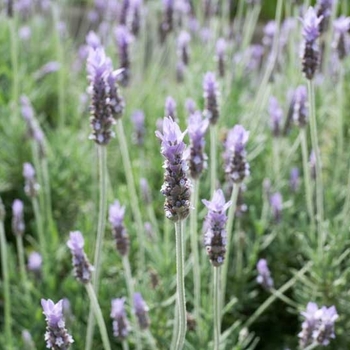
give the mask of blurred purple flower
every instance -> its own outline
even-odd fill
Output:
[[[121,340],[124,340],[128,335],[130,328],[126,315],[125,309],[124,306],[125,299],[123,298],[117,298],[112,300],[111,305],[112,303],[111,313],[110,315],[113,320],[113,335]]]
[[[226,59],[225,55],[227,46],[226,42],[224,38],[219,38],[216,43],[216,60],[217,60],[219,76],[222,77],[226,76],[225,75],[225,63]]]
[[[116,28],[114,33],[118,50],[119,61],[119,65],[123,70],[120,75],[118,79],[122,86],[126,86],[129,84],[130,78],[130,45],[133,39],[133,38],[127,27],[121,25]]]
[[[308,112],[308,104],[307,106],[308,101],[307,88],[303,85],[301,85],[296,88],[292,100],[292,107],[293,119],[296,124],[301,127],[303,127],[307,124]]]
[[[24,163],[23,166],[23,174],[25,181],[25,185],[24,189],[27,196],[32,198],[37,196],[38,192],[40,188],[39,184],[36,182],[35,171],[34,167],[29,163]]]
[[[283,202],[282,195],[278,192],[273,194],[270,197],[270,203],[274,219],[275,222],[278,223],[281,221],[281,217],[283,205]]]
[[[116,244],[116,248],[120,255],[123,256],[127,255],[129,251],[129,244],[130,246],[129,237],[127,231],[124,225],[125,206],[121,206],[117,199],[109,208],[109,221],[111,224],[114,237]]]
[[[268,107],[270,118],[270,126],[274,136],[277,137],[281,135],[282,131],[283,111],[279,104],[277,99],[273,96],[271,96],[269,100],[269,107]]]
[[[216,124],[218,120],[219,116],[218,101],[219,93],[219,89],[218,84],[215,77],[215,73],[209,72],[205,74],[203,81],[203,85],[205,104],[205,108],[204,112],[206,116],[209,120],[212,125]]]
[[[31,29],[30,27],[25,25],[25,26],[20,27],[19,32],[18,30],[18,35],[20,39],[24,41],[28,41],[31,37],[32,34]]]
[[[317,16],[318,17],[322,18],[319,24],[319,29],[320,33],[321,33],[325,32],[328,28],[329,24],[329,20],[332,12],[332,8],[334,4],[334,0],[317,0],[316,6]]]
[[[133,297],[134,311],[137,318],[140,329],[144,330],[145,329],[149,328],[150,324],[150,322],[148,314],[149,309],[147,305],[143,299],[140,293],[134,293]]]
[[[42,265],[42,255],[37,252],[33,252],[29,254],[27,266],[28,270],[32,272],[38,273],[41,271]]]
[[[348,33],[350,29],[350,17],[349,17],[342,16],[337,19],[335,19],[333,23],[334,31],[334,37],[333,46],[337,51],[339,59],[343,59],[348,55],[349,51],[349,35]]]
[[[12,208],[12,230],[14,234],[18,236],[22,236],[25,230],[25,225],[23,215],[23,203],[21,200],[17,199],[13,201]]]
[[[258,270],[257,282],[263,286],[266,290],[270,290],[274,285],[273,279],[271,278],[271,274],[269,269],[267,263],[266,259],[260,259],[257,264],[257,272]]]
[[[191,37],[189,33],[185,31],[181,31],[179,35],[177,41],[177,51],[179,59],[186,67],[189,63],[189,44],[191,40]]]
[[[189,115],[193,114],[196,110],[196,104],[194,100],[190,98],[187,98],[185,102],[185,107]]]
[[[101,41],[98,35],[93,31],[89,31],[87,35],[86,36],[86,42],[88,47],[90,47],[95,50],[96,49],[102,46],[101,43]]]
[[[290,176],[290,187],[291,191],[296,192],[297,192],[298,189],[300,184],[299,171],[299,169],[295,167],[291,169]]]
[[[134,127],[133,136],[133,140],[135,144],[139,146],[143,146],[144,142],[145,130],[145,116],[143,111],[141,110],[137,110],[132,113],[131,118]]]
[[[151,204],[152,202],[152,200],[150,190],[148,183],[148,182],[145,178],[141,178],[140,180],[141,196],[142,200],[145,204],[147,206]]]
[[[177,110],[176,112],[177,106],[176,101],[170,96],[168,96],[165,101],[165,110],[164,108],[165,117],[170,117],[173,121],[177,121]]]
[[[315,180],[316,178],[316,155],[314,151],[315,150],[311,150],[309,160],[310,170],[311,178]]]

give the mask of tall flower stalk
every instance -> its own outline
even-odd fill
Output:
[[[203,200],[202,201],[208,209],[208,213],[205,220],[205,231],[204,242],[210,261],[213,265],[214,287],[213,293],[214,315],[214,349],[219,350],[221,329],[221,304],[220,281],[220,267],[224,262],[226,250],[226,235],[225,226],[227,221],[226,210],[231,206],[232,202],[230,201],[225,203],[224,195],[221,189],[214,192],[213,198],[211,201]]]
[[[12,335],[11,301],[10,287],[9,272],[7,250],[7,243],[6,239],[4,226],[5,214],[5,209],[0,196],[0,239],[1,257],[2,275],[3,283],[4,305],[4,331],[5,335],[6,343],[11,350],[13,345],[12,339]]]
[[[190,187],[191,185],[186,173],[188,169],[185,154],[186,146],[183,140],[186,133],[181,131],[177,123],[170,118],[164,118],[163,125],[163,133],[156,131],[156,135],[161,141],[161,152],[165,160],[164,166],[165,170],[164,183],[161,189],[162,194],[166,197],[164,207],[166,217],[175,223],[176,249],[176,269],[177,273],[176,277],[177,287],[177,311],[178,318],[174,324],[174,342],[171,346],[171,349],[182,349],[184,345],[186,330],[186,307],[185,296],[184,273],[184,221],[189,214],[190,208]]]

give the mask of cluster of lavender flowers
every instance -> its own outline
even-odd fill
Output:
[[[110,315],[113,320],[113,335],[121,340],[124,340],[128,335],[130,330],[130,326],[126,316],[125,306],[124,308],[125,299],[123,298],[117,298],[112,300],[111,304],[112,306]]]
[[[164,206],[165,214],[167,218],[175,222],[184,219],[189,215],[190,203],[190,190],[191,184],[186,174],[188,169],[185,152],[186,146],[183,140],[186,133],[181,131],[177,123],[170,118],[164,118],[163,123],[163,134],[157,130],[156,135],[161,141],[161,152],[165,159],[164,168],[165,168],[164,183],[161,190],[162,193],[166,198]]]
[[[91,105],[90,109],[91,113],[90,123],[92,130],[90,138],[100,145],[107,145],[114,136],[114,132],[112,131],[112,127],[115,123],[115,119],[121,118],[124,108],[124,100],[120,95],[116,84],[118,75],[121,72],[113,71],[111,61],[106,55],[102,47],[98,47],[94,49],[90,47],[87,63],[88,78],[90,82],[89,90],[91,97]]]
[[[24,189],[27,196],[31,198],[37,197],[40,186],[36,180],[36,175],[34,167],[29,163],[24,163],[23,166],[23,176],[25,180],[25,185]]]
[[[208,208],[208,213],[205,219],[204,228],[204,244],[206,248],[209,258],[213,266],[217,267],[221,266],[224,262],[226,250],[226,233],[225,226],[227,221],[226,210],[232,205],[231,201],[225,203],[224,192],[220,189],[215,192],[211,201],[203,199],[202,201],[204,205]]]
[[[300,345],[302,350],[311,344],[316,344],[326,346],[329,344],[331,339],[335,338],[334,329],[334,324],[339,316],[334,305],[328,308],[324,306],[319,309],[317,304],[313,302],[309,302],[307,306],[306,311],[301,313],[305,318],[304,322],[302,324],[302,331],[297,335],[300,339]]]
[[[67,350],[74,341],[71,335],[70,336],[65,326],[63,314],[63,300],[61,300],[55,304],[52,300],[41,299],[41,303],[43,310],[43,312],[46,318],[47,326],[45,335],[45,339],[47,348],[55,350]]]
[[[272,279],[270,271],[268,267],[266,259],[260,259],[257,264],[258,275],[257,278],[257,282],[263,286],[266,290],[270,290],[274,285],[273,279]]]

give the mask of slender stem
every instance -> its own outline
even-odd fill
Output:
[[[123,255],[122,259],[125,275],[125,279],[129,295],[130,304],[132,304],[133,300],[134,292],[134,278],[133,280],[130,264],[129,259],[127,255]],[[132,313],[132,317],[135,328],[136,344],[136,348],[140,350],[142,349],[141,338],[136,318],[134,313]]]
[[[211,193],[214,193],[216,186],[217,176],[216,172],[217,164],[216,160],[217,140],[217,125],[212,125],[210,128],[210,159],[211,165],[210,163],[211,185]]]
[[[220,282],[220,272],[221,272],[219,267],[213,267],[214,281],[213,301],[214,307],[214,348],[215,350],[219,350],[220,343],[221,325],[221,303]]]
[[[125,340],[123,341],[122,342],[122,349],[125,350],[129,350],[129,346],[127,341]]]
[[[11,61],[13,81],[12,92],[13,105],[14,113],[13,117],[18,117],[19,92],[19,85],[18,50],[18,38],[16,22],[16,13],[9,21],[10,26],[11,46]]]
[[[91,283],[90,282],[85,285],[85,286],[90,299],[90,304],[92,307],[97,323],[99,327],[103,344],[105,350],[111,350],[111,347],[109,342],[108,335],[106,327],[100,307],[96,296],[95,291]]]
[[[280,153],[279,149],[280,145],[280,139],[277,137],[273,137],[273,167],[274,171],[275,181],[277,185],[280,183]]]
[[[199,181],[194,179],[193,181],[192,204],[193,209],[190,215],[190,230],[191,246],[193,261],[193,270],[194,292],[194,312],[195,318],[198,324],[200,319],[201,281],[201,276],[198,246],[197,221],[198,206],[199,188]]]
[[[270,290],[272,294],[274,294],[277,298],[281,300],[285,303],[296,309],[298,309],[298,304],[283,294],[281,293],[277,290],[273,288]]]
[[[9,349],[13,349],[12,337],[11,320],[11,298],[10,289],[9,272],[7,252],[7,245],[4,227],[4,224],[2,220],[0,220],[0,233],[1,255],[2,274],[3,282],[4,306],[4,323],[5,331],[6,343]],[[0,199],[0,212],[2,209],[2,203]]]
[[[21,278],[21,282],[24,289],[25,288],[26,294],[27,292],[27,278],[25,265],[25,261],[23,245],[23,240],[22,235],[16,235],[16,239],[17,251],[19,266]]]
[[[158,242],[159,238],[159,228],[158,224],[152,204],[148,204],[150,205],[147,205],[147,213],[153,228],[153,229],[155,233],[156,239]]]
[[[322,228],[324,218],[323,199],[323,184],[322,177],[321,158],[318,140],[317,125],[315,109],[315,98],[314,85],[312,80],[308,80],[308,94],[309,102],[310,118],[311,140],[313,149],[315,153],[316,159],[316,198],[317,218],[317,222],[319,242],[319,250],[320,256],[322,256],[323,246],[325,242],[326,238],[326,232],[323,232],[323,226]]]
[[[312,350],[319,346],[321,344],[317,343],[313,343],[311,344],[307,347],[302,350]]]
[[[120,144],[124,168],[126,176],[128,191],[130,195],[131,207],[135,221],[136,221],[139,247],[139,272],[143,271],[145,267],[145,247],[143,234],[144,230],[138,199],[135,186],[134,177],[129,155],[128,148],[123,127],[122,120],[117,120],[117,129],[118,137]]]
[[[335,168],[335,173],[334,179],[338,184],[340,177],[342,166],[342,159],[344,144],[344,131],[343,127],[344,121],[343,111],[344,107],[344,72],[343,67],[344,66],[340,65],[339,70],[339,82],[337,87],[338,107],[339,107],[338,112],[338,133],[337,156],[337,162]]]
[[[176,245],[176,258],[177,274],[176,278],[177,284],[177,295],[178,321],[178,332],[176,340],[175,349],[178,350],[184,349],[183,348],[185,340],[186,330],[186,306],[185,295],[184,272],[184,243],[183,245],[184,237],[184,226],[185,220],[180,221],[175,223]]]
[[[101,258],[103,240],[105,231],[106,217],[107,206],[106,205],[107,176],[107,149],[103,146],[98,145],[97,148],[98,153],[99,175],[99,211],[96,243],[95,247],[94,262],[94,266],[95,270],[93,276],[93,286],[97,296],[98,295]],[[90,304],[90,309],[86,337],[86,350],[91,350],[94,330],[93,304]]]
[[[308,161],[308,157],[307,138],[306,129],[301,127],[300,134],[301,146],[302,150],[303,170],[303,174],[305,187],[306,199],[307,208],[309,217],[311,224],[312,232],[315,232],[315,226],[314,207],[311,186],[310,171]]]
[[[222,271],[222,287],[221,291],[222,293],[221,300],[223,306],[224,304],[225,294],[227,278],[229,262],[230,254],[230,250],[232,237],[232,233],[237,200],[239,192],[240,184],[235,184],[234,182],[231,197],[231,202],[232,202],[228,212],[227,231],[227,236],[226,255],[223,266]]]

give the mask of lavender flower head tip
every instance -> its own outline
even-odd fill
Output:
[[[261,274],[266,271],[268,267],[266,259],[260,259],[257,264],[257,269],[260,274]]]
[[[25,178],[29,179],[34,177],[35,175],[35,170],[33,166],[29,163],[24,163],[23,166],[23,174],[24,178]]]
[[[23,202],[21,200],[17,199],[15,199],[12,205],[12,209],[14,217],[15,216],[19,216],[23,215]]]
[[[163,135],[161,132],[157,131],[155,133],[156,135],[162,142],[163,147],[168,145],[169,146],[177,145],[178,144],[182,142],[185,135],[186,135],[187,131],[181,132],[179,125],[173,120],[169,117],[165,117],[163,120]]]
[[[317,14],[314,8],[310,6],[307,11],[304,17],[304,19],[302,19],[303,25],[303,35],[306,41],[311,42],[316,40],[320,34],[319,29],[319,25],[321,22],[323,18],[323,16],[317,17]]]
[[[235,149],[243,148],[246,144],[249,138],[249,131],[246,131],[244,127],[240,125],[235,125],[233,129],[229,132],[227,139],[227,145],[230,146]]]
[[[96,49],[92,48],[89,49],[89,52],[87,60],[87,71],[89,75],[88,77],[91,82],[92,82],[97,78],[103,77],[104,76],[110,72],[111,68],[111,63],[110,59],[106,56],[105,51],[102,47],[97,47]]]
[[[272,195],[271,195],[270,199],[270,203],[274,210],[279,211],[283,210],[282,209],[282,195],[278,192]]]
[[[227,45],[225,39],[223,38],[219,38],[216,43],[216,54],[219,56],[223,56],[226,50]]]
[[[46,319],[49,325],[54,327],[56,326],[60,328],[64,327],[63,314],[62,303],[63,305],[63,300],[58,301],[56,304],[50,299],[46,300],[45,299],[41,299],[41,304],[43,309],[43,313],[46,317]]]
[[[335,31],[341,34],[345,34],[350,28],[350,17],[340,16],[340,17],[334,20],[333,24]]]
[[[217,84],[215,74],[212,72],[207,72],[204,77],[203,84],[203,89],[208,92],[212,92],[217,90]]]
[[[83,253],[84,241],[84,239],[80,231],[72,231],[74,232],[70,232],[70,238],[67,242],[67,245],[70,250],[76,254],[80,255],[81,254]]]
[[[202,117],[201,112],[196,112],[192,114],[191,114],[188,120],[188,132],[191,138],[192,137],[199,135],[204,135],[206,132],[209,126],[209,119],[202,119]]]
[[[119,226],[122,222],[124,218],[125,212],[125,206],[121,206],[118,200],[117,200],[110,206],[109,211],[109,219],[110,223],[114,226]]]
[[[210,201],[203,199],[202,201],[205,206],[210,210],[214,212],[224,212],[231,206],[232,202],[230,201],[226,203],[225,202],[225,198],[222,190],[218,188],[214,193],[212,200]]]
[[[113,318],[117,318],[122,317],[125,315],[125,307],[124,309],[125,298],[115,298],[117,299],[113,299],[111,303],[112,305],[111,315],[109,315]]]
[[[136,312],[138,311],[136,310],[148,310],[148,308],[143,298],[142,297],[141,293],[134,293],[133,297],[133,301]]]
[[[101,46],[101,42],[100,39],[97,34],[93,31],[89,31],[89,32],[86,37],[86,39],[87,45],[94,49],[96,49]]]
[[[36,252],[33,252],[29,255],[28,260],[28,270],[31,271],[36,272],[41,270],[42,264],[42,257],[40,253]]]

